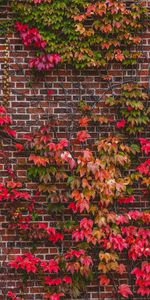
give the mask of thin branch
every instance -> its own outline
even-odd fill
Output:
[[[106,92],[102,92],[104,93],[100,96],[99,97],[96,101],[96,102],[93,103],[92,108],[96,108],[97,103],[100,102],[107,93],[108,91],[112,90],[112,89],[120,86],[124,84],[130,83],[134,83],[137,81],[135,80],[129,80],[127,81],[123,82],[125,83],[120,82],[122,83],[117,83],[110,86],[109,84],[108,88],[104,91]]]

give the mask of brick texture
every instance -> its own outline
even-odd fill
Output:
[[[90,104],[99,101],[99,110],[111,117],[116,118],[115,112],[111,109],[104,108],[104,103],[101,96],[107,88],[107,83],[101,77],[107,73],[105,69],[92,70],[94,69],[79,71],[73,69],[69,66],[62,68],[55,69],[44,74],[35,74],[29,70],[28,65],[29,58],[33,55],[31,50],[24,48],[17,34],[13,33],[8,35],[9,73],[9,88],[10,92],[9,99],[7,103],[9,112],[12,116],[14,123],[14,129],[16,129],[18,134],[17,138],[22,139],[24,134],[32,132],[47,122],[48,118],[54,124],[56,136],[61,139],[67,135],[72,138],[77,130],[77,121],[79,117],[79,111],[78,107],[80,99],[87,100]],[[22,284],[18,274],[8,268],[7,262],[15,256],[28,251],[31,247],[30,243],[23,242],[8,228],[9,220],[4,205],[0,204],[0,209],[0,275],[0,300],[4,300],[7,298],[2,294],[2,290],[6,295],[7,289],[17,288]],[[112,64],[110,67],[110,72],[113,77],[113,83],[118,83],[132,80],[136,80],[141,83],[149,90],[150,86],[149,71],[150,73],[150,31],[146,30],[142,35],[143,40],[142,45],[142,49],[143,53],[142,57],[135,67],[127,69],[118,64]],[[26,180],[26,173],[27,159],[24,154],[18,154],[10,140],[3,140],[3,146],[9,159],[21,181],[25,181],[27,189],[33,189],[36,185]],[[111,287],[99,287],[96,276],[92,285],[87,288],[86,292],[81,295],[80,300],[115,300]],[[0,36],[0,100],[3,104],[3,99],[4,59],[6,55],[6,41],[5,36]],[[30,282],[25,289],[26,300],[41,300],[41,288],[37,282]],[[115,126],[112,124],[111,126],[103,125],[90,128],[92,137],[91,144],[98,138],[115,131]],[[41,258],[48,259],[57,253],[57,247],[38,247],[37,253]],[[4,169],[3,158],[0,158],[0,182],[7,180],[7,174]],[[135,204],[134,208],[148,208],[148,198],[143,203],[139,190],[138,197],[139,201]],[[3,19],[8,8],[0,7],[0,15]],[[43,221],[55,222],[49,215],[43,215]],[[54,91],[54,95],[48,96],[46,91],[52,88]],[[150,138],[150,128],[146,128],[146,136]],[[150,8],[150,1],[144,1],[145,5]],[[139,297],[133,300],[144,299]],[[146,102],[148,106],[150,102]]]

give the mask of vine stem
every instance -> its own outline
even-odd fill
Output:
[[[97,103],[102,100],[105,95],[106,95],[108,91],[112,90],[114,88],[121,86],[122,84],[133,83],[137,82],[135,81],[137,80],[129,80],[127,81],[126,81],[123,83],[122,82],[111,85],[108,86],[108,87],[102,95],[98,97],[98,98],[94,104],[92,106],[93,109],[96,108]]]
[[[111,277],[113,283],[113,287],[116,295],[116,299],[119,300],[120,300],[120,297],[118,293],[117,285],[116,285],[113,273],[110,273],[110,277]]]

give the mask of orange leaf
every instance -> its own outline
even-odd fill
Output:
[[[29,161],[34,161],[35,165],[40,166],[40,165],[45,166],[46,166],[47,163],[49,163],[49,159],[46,157],[42,157],[38,155],[31,154],[29,157]]]

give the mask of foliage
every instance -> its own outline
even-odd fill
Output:
[[[26,47],[30,47],[31,46],[41,50],[44,51],[45,48],[47,43],[44,41],[37,28],[32,28],[30,29],[28,25],[25,24],[25,25],[20,22],[16,22],[16,28],[18,32],[19,30],[20,36],[21,38],[23,43]],[[31,59],[29,62],[30,69],[31,68],[35,68],[39,70],[39,71],[44,70],[48,70],[52,68],[56,65],[61,61],[61,59],[60,55],[56,54],[45,54],[44,52],[44,54],[36,58]]]
[[[2,137],[12,139],[14,150],[21,153],[22,157],[27,150],[29,168],[26,180],[35,183],[36,189],[27,190],[25,183],[21,182],[12,169],[6,168],[11,179],[5,180],[0,184],[0,200],[7,210],[11,229],[19,235],[20,240],[30,242],[31,250],[23,253],[10,260],[8,266],[21,275],[23,284],[31,280],[37,280],[42,288],[42,298],[53,300],[58,300],[69,295],[77,299],[81,291],[85,290],[88,283],[92,281],[94,272],[96,272],[99,284],[105,286],[112,285],[112,294],[116,299],[140,296],[148,297],[150,293],[149,278],[149,264],[148,259],[150,255],[149,238],[149,229],[150,215],[149,211],[133,209],[133,205],[139,201],[138,189],[144,189],[143,200],[150,195],[150,160],[148,156],[150,152],[150,140],[144,136],[144,129],[149,123],[149,109],[144,108],[148,97],[139,84],[126,84],[121,86],[121,92],[117,95],[113,92],[111,96],[106,98],[105,103],[107,107],[117,108],[117,121],[112,120],[109,116],[98,112],[98,105],[90,105],[81,99],[80,103],[81,115],[76,133],[72,133],[73,138],[58,139],[49,123],[33,133],[25,135],[22,144],[16,140],[16,132],[12,128],[13,123],[4,106],[0,106],[0,132]],[[40,0],[16,1],[12,0],[11,4],[17,15],[16,29],[19,33],[23,43],[27,47],[37,51],[38,56],[29,61],[29,66],[46,72],[62,61],[70,63],[77,67],[106,66],[109,62],[116,61],[126,65],[135,63],[140,54],[131,50],[132,47],[139,44],[141,40],[139,33],[143,28],[142,22],[146,11],[141,5],[131,3],[130,8],[122,2],[116,0],[98,1],[78,0],[67,1]],[[105,135],[93,144],[88,143],[92,136],[89,132],[89,126],[93,127],[98,124],[112,125],[118,130],[118,134]],[[56,255],[50,255],[50,259],[45,259],[38,255],[38,250],[43,244],[48,246],[55,245]],[[8,291],[7,297],[14,300],[24,300],[23,287],[18,298],[17,291]],[[52,224],[45,219],[40,218],[46,214],[51,216]],[[69,219],[64,219],[64,211],[68,211]],[[133,279],[136,287],[135,292],[132,285]],[[1,142],[1,153],[4,157],[3,149]],[[48,90],[48,95],[52,94],[53,90]],[[132,138],[138,134],[138,139]]]
[[[129,259],[133,262],[143,258],[141,280],[138,274],[139,269],[132,268],[130,273],[136,276],[137,293],[141,295],[149,295],[148,283],[143,284],[149,266],[147,259],[150,254],[148,238],[149,234],[148,226],[150,219],[149,212],[140,212],[136,210],[122,210],[122,206],[132,204],[135,200],[133,184],[136,180],[140,180],[142,185],[146,183],[148,190],[150,184],[146,180],[149,170],[142,167],[148,160],[136,167],[137,173],[124,175],[131,167],[132,157],[139,152],[139,148],[134,144],[126,145],[118,136],[112,136],[96,141],[94,153],[90,148],[85,148],[77,158],[73,158],[72,154],[68,151],[69,143],[66,139],[58,141],[52,140],[49,126],[40,129],[33,135],[25,135],[27,142],[23,147],[31,151],[28,160],[34,163],[29,169],[28,173],[31,178],[38,180],[38,191],[32,198],[28,192],[22,191],[22,183],[13,181],[7,182],[5,186],[1,184],[1,201],[15,201],[14,208],[11,213],[12,228],[17,230],[23,239],[31,240],[34,247],[45,241],[59,245],[65,238],[66,233],[71,233],[74,247],[66,250],[64,254],[58,251],[58,255],[53,259],[45,261],[35,256],[30,252],[17,257],[9,263],[11,267],[21,271],[24,278],[24,271],[28,279],[34,272],[43,285],[43,291],[48,299],[59,299],[67,293],[71,294],[76,298],[86,282],[90,280],[92,273],[93,259],[90,254],[94,248],[100,249],[98,254],[99,262],[97,268],[100,284],[107,285],[111,282],[120,295],[126,298],[134,293],[130,288],[130,283],[122,284],[112,278],[115,271],[121,277],[127,270],[127,266],[119,260],[122,252],[126,252]],[[81,215],[78,222],[76,217],[74,222],[67,223],[63,220],[50,228],[47,223],[38,223],[38,211],[35,206],[37,197],[44,192],[47,202],[44,209],[49,209],[49,203],[67,203],[68,209],[72,211],[74,216]],[[145,154],[149,154],[149,140],[140,137],[141,147]],[[63,189],[58,189],[60,185],[64,180]],[[77,133],[78,141],[82,144],[83,140],[79,138]],[[14,297],[10,290],[9,297]],[[70,170],[74,170],[71,176]],[[57,277],[52,274],[57,273]],[[90,137],[86,135],[86,139]]]
[[[108,105],[112,107],[118,107],[119,111],[119,115],[123,118],[121,121],[117,122],[116,127],[119,128],[125,128],[130,134],[134,134],[140,133],[144,131],[144,127],[148,125],[150,120],[149,116],[150,114],[150,109],[146,107],[144,107],[144,101],[148,100],[148,95],[143,91],[141,86],[136,84],[125,84],[123,86],[121,95],[108,97],[106,100],[106,105]]]
[[[131,4],[129,8],[124,1],[112,0],[95,1],[83,0],[68,0],[62,1],[58,0],[52,1],[19,1],[11,0],[12,7],[20,21],[24,20],[24,23],[28,24],[32,27],[36,27],[46,42],[46,47],[45,49],[47,53],[57,53],[61,56],[64,63],[70,63],[78,68],[106,66],[109,62],[114,61],[121,62],[126,65],[136,63],[137,58],[140,57],[140,51],[135,50],[131,52],[130,49],[133,45],[138,46],[142,40],[138,33],[143,30],[145,14],[145,8],[139,3]]]
[[[4,132],[2,133],[5,134],[8,138],[9,136],[9,135],[13,137],[17,136],[16,135],[16,131],[11,128],[12,122],[12,120],[10,116],[8,115],[4,106],[0,106],[0,131]]]

